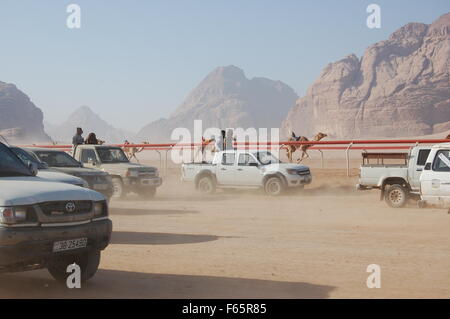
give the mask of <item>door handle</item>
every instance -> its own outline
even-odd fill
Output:
[[[416,171],[423,171],[423,169],[421,168],[417,168]]]
[[[225,168],[221,168],[222,171],[228,170]]]
[[[242,168],[240,168],[236,170],[240,171],[244,171],[243,170]]]

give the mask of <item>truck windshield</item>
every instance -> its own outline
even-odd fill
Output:
[[[62,151],[52,151],[48,150],[50,151],[33,151],[33,153],[37,155],[41,161],[45,162],[50,167],[81,167],[81,164],[68,154]]]
[[[450,150],[439,150],[436,155],[433,165],[433,170],[436,171],[441,171],[450,172]]]
[[[128,158],[127,157],[121,148],[114,148],[98,147],[97,150],[98,155],[102,163],[125,163],[129,162]]]
[[[32,174],[25,164],[7,147],[0,142],[0,177],[19,176],[32,176]]]
[[[267,151],[261,151],[254,153],[254,154],[258,160],[262,165],[277,164],[281,163],[281,161],[269,152]]]
[[[38,167],[38,169],[45,169],[47,168],[46,164],[45,164],[37,158],[25,150],[18,147],[11,147],[11,149],[20,160],[22,160],[23,163],[27,164],[27,162],[31,162],[35,163]]]

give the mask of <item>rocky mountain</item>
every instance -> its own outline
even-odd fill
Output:
[[[45,122],[45,128],[47,132],[52,138],[55,141],[61,143],[70,143],[77,127],[82,127],[84,132],[83,136],[86,138],[90,132],[94,132],[98,139],[104,140],[108,143],[122,143],[126,139],[132,139],[134,134],[114,127],[108,123],[95,113],[87,106],[81,106],[72,113],[64,123],[57,125]]]
[[[292,131],[302,135],[311,136],[320,131],[328,133],[335,137],[342,138],[415,136],[444,132],[450,129],[450,13],[446,13],[431,25],[419,23],[409,23],[393,33],[387,40],[379,42],[367,48],[361,60],[353,54],[326,66],[319,77],[308,90],[305,97],[299,98],[282,125],[286,137]]]
[[[47,142],[51,140],[44,131],[43,120],[43,112],[33,104],[28,96],[21,91],[13,84],[0,82],[0,134],[12,143],[24,143]]]
[[[167,119],[163,119],[153,122],[142,128],[138,135],[140,139],[154,141],[169,141],[172,130],[177,127],[186,127],[192,131],[194,119],[199,119],[203,121],[203,130],[210,127],[225,128],[234,128],[241,127],[245,129],[250,127],[261,128],[279,127],[281,122],[286,116],[288,111],[298,97],[290,87],[279,81],[275,81],[260,77],[248,79],[240,68],[233,66],[219,67],[214,70],[192,91],[178,109]]]

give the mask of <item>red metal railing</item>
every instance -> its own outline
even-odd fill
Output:
[[[305,145],[315,145],[308,149],[320,151],[321,156],[321,167],[324,165],[323,151],[340,150],[344,150],[346,154],[347,174],[349,177],[350,166],[349,151],[352,150],[409,150],[413,145],[422,144],[434,144],[450,142],[450,139],[382,139],[380,140],[347,140],[325,141],[286,141],[272,142],[268,141],[264,142],[234,142],[234,146],[238,149],[270,149],[274,147],[285,148],[290,145],[294,145],[298,146]],[[166,171],[167,167],[167,153],[172,150],[176,150],[188,148],[192,149],[196,147],[206,146],[206,143],[172,143],[142,144],[111,144],[114,146],[125,148],[142,148],[145,150],[153,150],[159,153],[161,165],[162,165],[162,158],[159,151],[166,151],[164,170]],[[49,148],[70,151],[73,145],[27,145],[27,147]],[[372,146],[375,144],[395,144],[393,145]],[[336,145],[334,146],[321,146],[323,145]],[[397,145],[399,144],[410,144],[408,145]]]

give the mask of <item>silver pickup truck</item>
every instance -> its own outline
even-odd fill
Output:
[[[33,163],[37,166],[38,172],[36,176],[44,178],[50,180],[50,181],[66,183],[82,187],[86,187],[89,188],[89,184],[84,180],[78,177],[60,172],[54,171],[51,170],[46,163],[42,162],[39,158],[32,153],[22,148],[13,146],[9,148],[15,153],[15,155],[25,164],[29,163]]]
[[[84,180],[88,187],[103,194],[109,200],[113,193],[113,186],[111,176],[102,171],[90,168],[83,167],[83,165],[65,152],[60,150],[44,148],[28,148],[23,150],[31,153],[48,166],[51,170],[75,176]]]
[[[191,163],[182,165],[182,180],[188,182],[193,182],[196,188],[202,192],[208,194],[214,193],[217,188],[263,188],[268,195],[275,196],[282,194],[285,189],[292,188],[301,189],[307,184],[311,183],[312,179],[310,171],[308,167],[302,165],[283,163],[268,151],[240,151],[230,150],[216,153],[212,163]]]
[[[36,166],[32,164],[28,167],[7,147],[0,142],[0,273],[23,271],[43,268],[47,268],[52,276],[59,281],[65,282],[68,275],[67,270],[68,265],[75,263],[80,267],[82,281],[88,280],[96,273],[100,260],[100,252],[108,246],[112,230],[112,223],[108,216],[108,207],[105,196],[89,189],[63,183],[58,183],[34,176],[37,172]]]
[[[431,146],[415,146],[407,153],[363,153],[363,164],[360,168],[360,175],[359,182],[356,189],[363,190],[377,189],[381,190],[380,199],[384,199],[389,206],[396,208],[403,207],[410,197],[419,199],[420,191],[420,177],[431,149]],[[399,160],[403,163],[392,163],[398,161]]]

